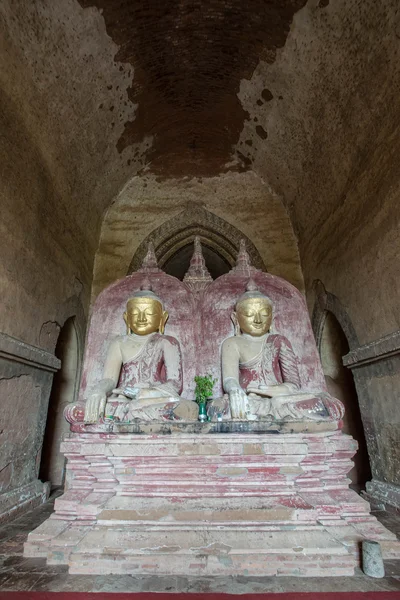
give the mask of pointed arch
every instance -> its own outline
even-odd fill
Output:
[[[235,265],[241,238],[245,240],[247,250],[250,256],[252,264],[257,268],[266,271],[265,265],[256,247],[246,235],[238,229],[216,215],[199,206],[190,206],[177,216],[164,223],[143,240],[132,258],[127,275],[139,269],[146,254],[149,242],[153,243],[159,267],[163,267],[171,257],[183,248],[193,243],[196,236],[200,239],[202,245],[209,248],[217,254],[232,267]]]

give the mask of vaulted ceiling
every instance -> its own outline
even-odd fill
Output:
[[[250,78],[261,59],[273,64],[278,49],[284,47],[294,14],[305,5],[306,0],[269,0],[257,0],[247,3],[238,0],[182,1],[151,2],[115,0],[78,0],[83,7],[94,6],[101,11],[108,34],[118,47],[115,60],[133,67],[132,83],[128,89],[128,97],[137,107],[135,117],[124,123],[124,130],[118,141],[117,147],[119,151],[149,136],[154,138],[145,158],[152,161],[152,169],[169,176],[177,174],[218,174],[231,159],[233,146],[237,145],[244,121],[249,117],[238,97],[241,79]],[[265,89],[264,97],[270,101],[270,92]]]
[[[376,195],[398,175],[394,158],[400,149],[399,120],[400,112],[399,67],[400,18],[398,0],[249,0],[172,0],[145,2],[138,0],[3,0],[0,6],[3,33],[0,83],[8,101],[24,121],[60,196],[65,199],[65,210],[74,214],[78,222],[91,221],[96,232],[105,209],[130,178],[145,171],[159,178],[216,176],[230,170],[255,170],[280,197],[290,211],[297,233],[317,231],[328,216],[352,194],[363,195],[363,187],[372,185]],[[362,183],[366,171],[372,172],[372,179]],[[312,217],[311,231],[305,224]]]

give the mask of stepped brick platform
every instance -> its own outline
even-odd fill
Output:
[[[357,443],[339,430],[309,433],[179,433],[173,434],[91,433],[71,433],[61,447],[67,458],[67,491],[55,502],[55,513],[29,536],[25,546],[25,556],[46,557],[49,563],[69,564],[70,573],[112,574],[245,575],[337,576],[353,574],[360,561],[360,541],[365,538],[379,540],[384,558],[400,558],[400,542],[369,513],[369,504],[348,487],[348,477]]]

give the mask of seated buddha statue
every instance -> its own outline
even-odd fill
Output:
[[[126,335],[119,336],[112,341],[108,350],[103,371],[103,378],[91,388],[86,399],[84,423],[89,424],[97,422],[101,417],[126,422],[135,419],[147,420],[168,418],[168,414],[177,406],[182,388],[182,369],[179,342],[173,337],[164,335],[164,328],[169,314],[164,310],[162,301],[151,289],[148,281],[145,288],[135,293],[127,302],[126,311],[123,316],[127,329]],[[197,419],[197,414],[195,410],[192,417]]]
[[[260,292],[250,279],[245,293],[238,300],[232,317],[238,334],[225,340],[222,346],[222,374],[224,391],[229,395],[230,412],[233,419],[256,420],[264,417],[278,420],[340,420],[344,412],[343,404],[325,392],[316,393],[302,390],[296,359],[291,343],[285,336],[270,332],[273,313],[272,301]]]

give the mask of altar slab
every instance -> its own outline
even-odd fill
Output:
[[[151,434],[107,433],[69,434],[61,447],[67,458],[67,490],[55,503],[55,514],[29,535],[24,555],[46,557],[50,564],[68,564],[70,573],[101,573],[201,575],[266,575],[327,576],[352,575],[360,562],[360,542],[366,538],[380,541],[384,558],[400,558],[400,545],[395,536],[369,514],[369,504],[348,487],[348,476],[357,444],[351,437],[338,431],[308,433],[187,433]]]

